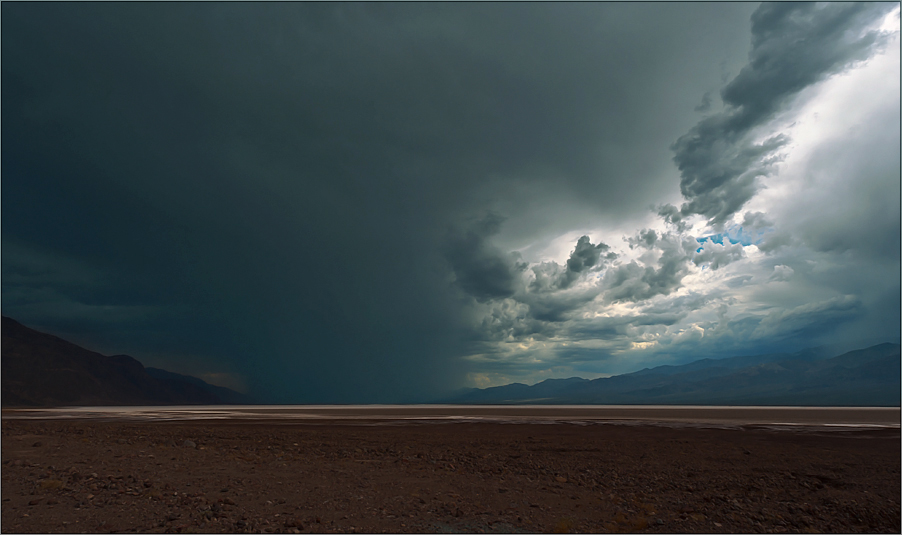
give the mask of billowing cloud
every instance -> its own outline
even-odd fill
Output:
[[[720,228],[755,195],[759,187],[759,178],[767,176],[781,159],[779,152],[791,140],[783,134],[774,134],[761,141],[755,140],[755,129],[774,117],[791,97],[812,84],[852,67],[855,63],[866,59],[885,42],[888,35],[873,26],[894,7],[890,4],[872,3],[779,3],[761,4],[752,17],[752,49],[749,54],[749,63],[720,93],[726,109],[701,121],[673,144],[674,160],[681,173],[680,190],[686,201],[678,210],[672,205],[663,206],[658,213],[677,226],[683,219],[692,214],[704,216],[714,228]]]
[[[768,281],[779,282],[789,281],[795,271],[790,267],[782,264],[774,266],[774,270],[772,274],[768,277]]]
[[[715,243],[709,239],[704,242],[700,251],[696,252],[692,257],[692,262],[697,266],[705,265],[711,269],[715,270],[745,256],[744,249],[741,243]]]
[[[609,251],[610,247],[604,243],[592,244],[588,236],[581,236],[565,265],[561,266],[554,262],[544,262],[532,268],[535,278],[530,285],[530,290],[537,292],[548,292],[567,289],[583,275],[591,271],[597,271],[601,269],[606,261],[614,260],[618,254]]]
[[[690,238],[668,233],[650,240],[651,234],[646,232],[633,239],[633,243],[653,243],[660,255],[656,262],[640,263],[634,260],[617,266],[606,271],[603,280],[606,302],[631,301],[647,300],[657,295],[667,295],[679,288],[683,279],[689,272],[688,265],[697,246],[696,242]]]
[[[499,232],[503,219],[496,214],[488,214],[466,231],[450,234],[446,246],[446,257],[450,263],[455,275],[455,281],[463,291],[480,301],[509,297],[518,289],[519,273],[527,266],[517,262],[515,256],[503,252],[486,240]]]

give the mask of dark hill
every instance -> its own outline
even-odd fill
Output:
[[[2,407],[31,406],[161,405],[235,403],[245,399],[241,394],[224,388],[210,385],[197,378],[161,371],[151,373],[138,361],[126,355],[105,356],[83,348],[57,337],[30,329],[10,318],[2,317]]]
[[[535,385],[514,384],[484,389],[473,389],[447,401],[453,403],[520,404],[530,403],[549,404],[645,404],[859,406],[900,406],[900,345],[888,343],[846,353],[832,358],[821,349],[813,349],[791,354],[776,354],[736,357],[724,359],[704,359],[677,366],[663,366],[591,381],[577,378],[544,381]]]

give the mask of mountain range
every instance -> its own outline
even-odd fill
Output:
[[[7,317],[2,317],[2,351],[0,375],[0,399],[4,408],[17,407],[143,405],[232,404],[245,404],[253,402],[241,393],[222,387],[209,384],[198,378],[154,368],[145,368],[138,360],[126,355],[105,356],[83,348],[60,338],[31,329]]]
[[[886,343],[832,357],[822,349],[810,349],[790,354],[783,353],[716,359],[704,359],[677,366],[667,365],[611,377],[591,380],[576,377],[568,379],[550,379],[531,386],[519,383],[482,389],[470,389],[442,402],[465,404],[568,404],[737,405],[854,406],[900,406],[900,372],[900,344]]]

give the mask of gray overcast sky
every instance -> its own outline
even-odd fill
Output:
[[[354,3],[2,3],[2,314],[102,352],[132,354],[146,365],[194,375],[277,402],[396,402],[426,400],[457,388],[580,375],[591,378],[687,360],[830,345],[849,349],[900,338],[900,218],[899,9],[897,3],[816,4],[678,3]]]

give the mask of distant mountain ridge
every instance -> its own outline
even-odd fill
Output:
[[[209,384],[197,378],[154,368],[145,368],[140,362],[126,355],[105,356],[83,348],[60,338],[28,328],[8,317],[2,317],[2,356],[0,360],[2,379],[0,386],[2,407],[25,406],[37,407],[64,406],[154,405],[252,403],[248,397],[229,389]]]
[[[547,380],[531,386],[519,383],[483,389],[471,389],[443,402],[467,404],[641,404],[849,406],[900,406],[902,363],[899,344],[886,343],[832,357],[819,347],[790,354],[784,353],[735,357],[723,359],[703,359],[681,365],[666,365],[612,377],[592,380],[577,378]]]

